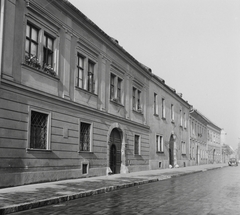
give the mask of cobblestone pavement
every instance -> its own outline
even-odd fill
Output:
[[[90,178],[69,180],[47,183],[45,183],[0,189],[0,214],[5,214],[48,205],[52,205],[33,210],[18,213],[17,214],[52,214],[160,214],[168,214],[169,207],[173,210],[170,214],[177,214],[178,209],[183,207],[184,198],[197,191],[197,185],[210,180],[206,178],[197,181],[196,178],[202,178],[202,175],[208,175],[216,171],[208,171],[208,174],[201,172],[211,169],[224,167],[227,164],[215,164],[213,165],[203,165],[199,166],[174,169],[164,169],[106,176]],[[235,172],[232,167],[215,170],[221,173],[222,177],[225,170],[232,174]],[[190,210],[193,203],[200,194],[196,194],[193,199],[187,200],[187,204]],[[188,183],[184,182],[178,183],[185,178],[189,178],[191,173],[195,173]],[[218,188],[213,182],[209,187]],[[161,181],[162,182],[148,184],[146,183]],[[199,203],[195,208],[202,208]],[[187,175],[184,177],[175,178],[181,175]],[[200,203],[207,204],[202,199]],[[156,208],[152,207],[155,201]],[[77,200],[66,202],[73,199],[79,199]],[[148,186],[147,190],[142,188]],[[87,196],[89,198],[80,198]],[[187,214],[188,208],[185,208]],[[176,208],[176,213],[173,212]],[[178,186],[184,184],[184,186]],[[134,200],[137,200],[135,204]],[[139,185],[146,184],[143,186]]]

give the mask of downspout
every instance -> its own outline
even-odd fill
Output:
[[[4,22],[4,18],[5,4],[5,0],[1,0],[0,3],[0,85],[1,85],[2,69],[2,63],[3,47],[3,36]]]

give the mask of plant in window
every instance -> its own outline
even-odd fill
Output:
[[[31,55],[30,57],[27,55],[25,55],[25,60],[26,64],[35,68],[40,69],[41,67],[40,63],[39,62],[37,57],[35,56],[37,55]]]
[[[43,71],[47,73],[48,74],[53,75],[51,76],[56,76],[56,72],[54,70],[51,66],[51,65],[44,63],[43,66]]]

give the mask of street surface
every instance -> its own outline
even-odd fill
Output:
[[[14,213],[15,214],[35,215],[39,214],[44,215],[77,214],[86,215],[90,214],[99,215],[115,215],[119,214],[130,215],[141,215],[145,214],[152,215],[223,215],[240,215],[240,166],[236,167],[229,167],[177,177],[165,180],[119,190],[66,202],[57,205],[53,205],[26,211]]]

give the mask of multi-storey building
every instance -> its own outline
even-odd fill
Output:
[[[9,0],[1,0],[0,27],[0,169],[0,187],[19,185],[23,184],[72,178],[86,177],[109,174],[124,173],[143,170],[190,165],[189,111],[190,105],[161,79],[154,75],[150,69],[139,62],[119,45],[118,41],[109,36],[66,0],[51,1],[47,0],[27,0],[23,1]],[[212,130],[217,130],[213,125]]]
[[[107,35],[72,5],[67,0],[50,1],[44,0],[40,1],[34,0],[19,1],[13,0],[2,0],[1,15],[2,54],[1,66],[0,105],[1,111],[0,160],[0,168],[6,172],[0,176],[0,186],[9,186],[49,180],[55,180],[100,175],[104,175],[108,172],[121,173],[149,169],[149,127],[147,123],[147,111],[149,84],[151,76],[151,71],[137,61],[120,46],[117,41]]]
[[[222,154],[221,137],[221,128],[220,128],[215,124],[209,120],[207,119],[208,120],[207,131],[207,137],[208,155],[208,162],[209,164],[214,163],[220,163],[222,160]]]
[[[193,108],[190,112],[190,159],[191,165],[207,164],[208,157],[207,138],[207,125],[208,121],[206,119],[200,112]]]
[[[148,114],[150,130],[150,169],[164,168],[171,167],[181,166],[181,167],[189,165],[189,138],[188,134],[189,128],[188,129],[189,113],[190,105],[183,99],[181,94],[177,94],[175,90],[169,87],[165,83],[165,81],[154,75],[150,83],[149,98],[149,105],[150,103]]]

